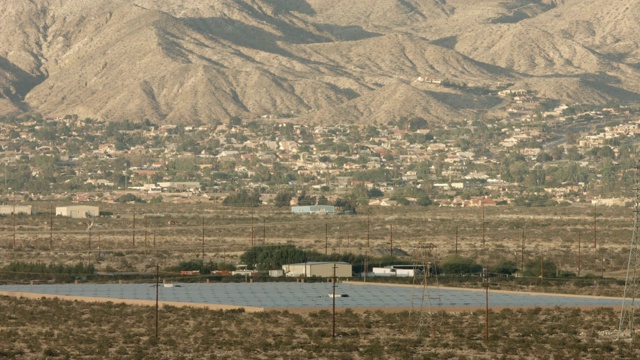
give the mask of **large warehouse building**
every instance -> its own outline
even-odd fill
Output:
[[[95,206],[67,206],[63,207],[56,207],[56,216],[64,216],[74,218],[82,218],[95,217],[99,216],[99,208]]]
[[[330,215],[335,213],[335,207],[328,205],[313,205],[311,206],[294,206],[291,208],[292,214],[314,214],[325,215],[329,214]]]
[[[15,214],[23,214],[32,215],[32,206],[30,205],[1,205],[0,208],[0,215],[10,215],[14,213],[15,211]]]
[[[306,262],[308,263],[287,264],[282,266],[283,269],[286,276],[295,277],[333,277],[334,273],[334,266],[336,267],[335,271],[336,277],[352,277],[352,265],[345,262]]]

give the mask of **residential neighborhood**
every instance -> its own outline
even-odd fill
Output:
[[[89,201],[224,202],[229,196],[243,191],[259,194],[257,203],[284,206],[334,205],[342,200],[361,206],[435,205],[440,206],[491,206],[512,204],[526,206],[569,205],[576,202],[623,205],[629,201],[635,174],[633,142],[640,129],[640,110],[621,106],[602,108],[560,105],[548,112],[531,105],[535,98],[523,90],[500,92],[513,103],[503,118],[453,120],[446,123],[430,123],[420,118],[391,119],[387,124],[308,125],[260,119],[244,120],[237,118],[213,121],[209,124],[156,124],[149,120],[139,121],[106,122],[70,115],[63,118],[0,118],[0,168],[4,185],[3,203],[9,206],[9,199],[31,200],[57,198],[80,203]]]

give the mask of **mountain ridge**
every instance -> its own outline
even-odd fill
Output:
[[[640,103],[640,54],[636,37],[639,0],[628,2],[595,0],[598,6],[588,6],[577,0],[552,1],[522,0],[508,4],[496,0],[470,1],[379,0],[374,5],[364,0],[252,0],[194,1],[187,3],[176,0],[157,2],[149,0],[36,0],[0,4],[0,73],[0,114],[37,112],[50,116],[74,115],[111,120],[150,118],[160,122],[210,121],[236,116],[244,118],[272,117],[317,122],[384,122],[400,116],[420,116],[431,121],[465,118],[498,105],[495,93],[470,93],[466,86],[491,89],[502,83],[524,88],[560,103]],[[443,87],[414,81],[421,76],[464,86]]]

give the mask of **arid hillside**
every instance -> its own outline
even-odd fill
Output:
[[[278,0],[166,1],[136,0],[34,0],[2,2],[0,11],[0,114],[14,114],[31,111],[54,117],[68,114],[112,120],[149,118],[159,122],[204,122],[236,116],[244,118],[270,117],[319,122],[383,122],[402,116],[421,116],[430,121],[467,117],[500,107],[504,103],[496,94],[499,89],[526,88],[545,98],[572,103],[640,103],[639,0],[625,1],[533,0],[505,1],[431,0]]]

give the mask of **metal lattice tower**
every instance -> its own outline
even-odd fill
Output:
[[[637,283],[637,272],[640,261],[640,253],[638,247],[638,238],[640,226],[640,185],[638,177],[638,172],[640,168],[636,167],[635,172],[635,195],[634,218],[634,223],[628,262],[625,285],[624,295],[621,309],[620,320],[617,339],[632,339],[634,336],[634,320],[636,307]]]
[[[437,249],[437,245],[430,243],[419,244],[414,247],[414,272],[411,299],[411,305],[410,318],[412,316],[414,305],[414,291],[417,277],[416,274],[417,265],[420,264],[422,268],[422,290],[420,296],[420,301],[419,314],[416,326],[420,335],[428,316],[428,321],[430,325],[432,333],[434,332],[433,309],[432,299],[438,299],[438,305],[441,305],[440,293],[437,291],[437,298],[432,297],[429,280],[433,268],[435,277],[431,286],[436,286],[436,289],[440,289],[437,276],[437,265],[435,253]],[[426,305],[426,314],[425,312]]]

